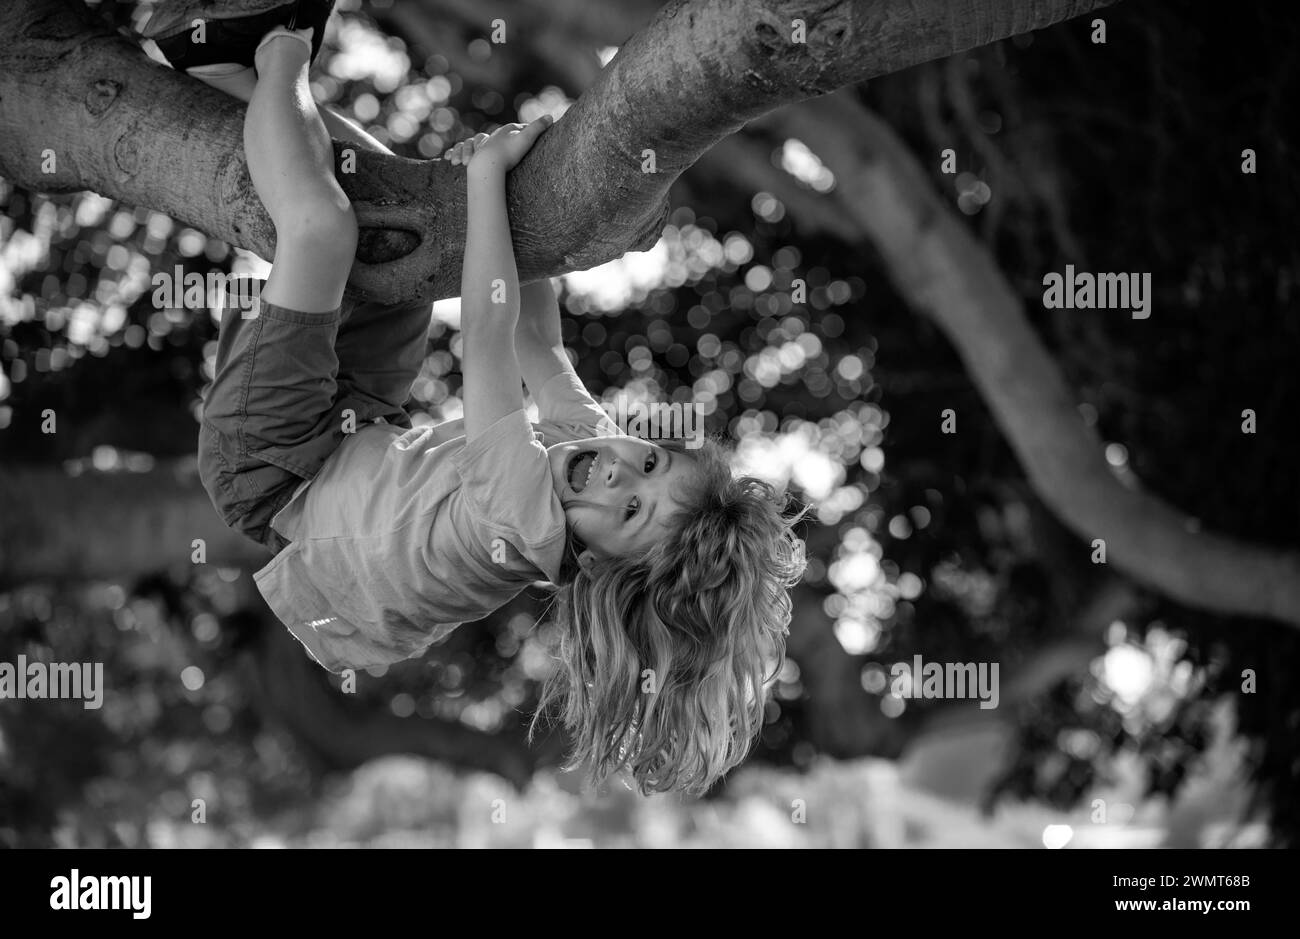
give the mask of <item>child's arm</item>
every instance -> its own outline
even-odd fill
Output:
[[[468,219],[462,278],[461,314],[463,346],[462,364],[465,408],[464,427],[467,440],[473,439],[501,418],[523,407],[520,366],[516,358],[514,336],[520,308],[518,279],[507,215],[504,183],[506,173],[516,165],[551,121],[547,117],[526,125],[506,125],[489,136],[482,135],[454,147],[449,157],[452,163],[467,161]]]
[[[525,384],[535,398],[549,379],[563,372],[576,373],[565,350],[561,335],[560,315],[555,293],[548,278],[521,287],[521,308],[514,338],[516,354]]]

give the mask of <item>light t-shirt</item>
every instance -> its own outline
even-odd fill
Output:
[[[253,577],[270,607],[319,664],[332,671],[389,664],[417,655],[464,622],[480,619],[509,601],[532,581],[558,579],[566,538],[565,516],[556,496],[544,447],[564,441],[619,434],[619,430],[571,372],[554,375],[536,394],[539,423],[531,424],[522,408],[501,418],[467,444],[461,420],[406,430],[384,423],[368,424],[347,437],[318,473],[271,522],[291,543]]]

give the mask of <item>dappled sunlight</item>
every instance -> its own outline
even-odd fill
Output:
[[[835,187],[835,179],[833,174],[806,144],[796,139],[787,139],[781,149],[780,161],[782,169],[791,174],[802,183],[809,186],[821,194],[829,192]]]
[[[839,103],[877,112],[896,128],[935,207],[910,244],[919,252],[960,226],[960,244],[982,253],[999,302],[1041,343],[1064,382],[1041,402],[1037,359],[994,342],[958,343],[951,320],[982,298],[925,258],[898,258],[859,221],[866,197],[898,210],[863,179],[892,159],[863,139],[829,147],[830,123],[754,121],[727,142],[747,163],[701,160],[671,186],[668,219],[649,248],[555,278],[564,345],[594,399],[616,414],[659,404],[696,408],[704,432],[734,444],[733,468],[786,494],[809,557],[753,756],[705,800],[637,796],[620,783],[587,792],[578,773],[534,767],[521,739],[563,640],[550,593],[540,580],[494,614],[462,625],[415,660],[357,671],[352,692],[314,665],[268,615],[251,579],[256,557],[205,559],[218,525],[194,468],[203,394],[215,377],[222,306],[228,278],[266,279],[271,263],[169,215],[88,192],[34,193],[0,178],[0,477],[0,524],[19,549],[0,557],[0,660],[102,662],[109,677],[101,710],[9,700],[0,711],[0,810],[0,846],[121,847],[1019,847],[1033,850],[1253,846],[1295,836],[1297,694],[1285,679],[1297,656],[1293,632],[1164,594],[1088,511],[1066,516],[1032,472],[990,373],[1017,399],[1083,419],[1105,480],[1179,506],[1184,530],[1229,534],[1216,552],[1251,543],[1270,556],[1293,542],[1297,458],[1285,429],[1300,400],[1275,331],[1297,289],[1286,232],[1297,206],[1240,171],[1233,148],[1259,143],[1269,109],[1219,104],[1179,55],[1154,70],[1062,32],[1052,42],[1011,43],[875,80]],[[338,0],[310,91],[407,160],[437,160],[457,141],[507,122],[564,117],[599,60],[607,83],[620,36],[594,27],[491,43],[472,3],[392,37],[422,6]],[[1155,327],[1100,312],[1043,308],[1040,278],[1054,259],[1089,256],[1145,263],[1177,310]],[[462,303],[455,296],[431,303],[427,349],[406,406],[415,427],[464,418]],[[1000,704],[912,696],[919,682],[891,671],[914,658],[1001,666]],[[1217,167],[1168,155],[1196,152],[1204,126],[1231,145]],[[500,775],[402,753],[457,751]],[[22,563],[40,573],[11,583],[7,565]],[[212,823],[192,821],[197,799]],[[114,577],[82,576],[96,563]]]

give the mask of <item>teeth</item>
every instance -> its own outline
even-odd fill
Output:
[[[589,459],[589,464],[583,481],[579,482],[578,477],[573,477],[570,482],[570,486],[576,491],[584,491],[590,484],[595,474],[596,467],[599,460],[599,455],[597,451],[586,450],[581,452],[574,458],[573,465],[575,470],[583,459]],[[581,490],[577,489],[580,485]]]

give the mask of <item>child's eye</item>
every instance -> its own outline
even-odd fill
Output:
[[[645,472],[648,473],[652,472],[658,461],[657,454],[652,450],[647,457],[645,468]]]
[[[640,502],[639,497],[634,496],[629,501],[625,515],[625,519],[629,519],[633,517],[640,508]]]

